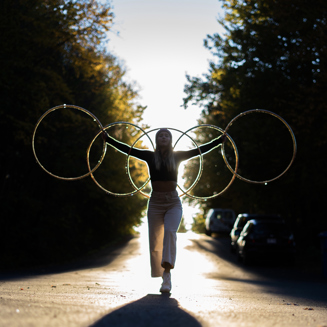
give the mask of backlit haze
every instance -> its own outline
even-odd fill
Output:
[[[147,107],[143,116],[144,122],[154,128],[166,126],[177,128],[184,131],[196,124],[201,110],[194,105],[186,110],[182,107],[184,94],[183,90],[186,82],[185,73],[194,76],[200,76],[208,71],[208,59],[213,58],[208,50],[204,48],[203,42],[207,34],[213,34],[222,30],[217,21],[218,16],[222,11],[218,0],[132,0],[113,0],[113,9],[115,16],[113,31],[109,35],[108,49],[124,62],[127,72],[127,80],[136,82],[139,87],[140,103]]]
[[[185,73],[194,76],[200,76],[204,73],[208,72],[209,60],[213,58],[209,50],[204,48],[203,43],[206,36],[223,31],[216,19],[223,15],[219,0],[113,0],[112,3],[115,16],[113,29],[109,34],[108,50],[119,58],[127,71],[126,80],[130,82],[136,82],[138,92],[140,96],[138,102],[142,105],[147,107],[143,115],[143,123],[148,125],[152,128],[165,127],[170,127],[185,131],[196,125],[201,111],[197,106],[191,106],[185,110],[182,106],[185,95],[183,91],[186,80]],[[184,219],[189,222],[190,214],[184,205]]]

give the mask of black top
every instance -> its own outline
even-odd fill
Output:
[[[178,168],[181,162],[183,161],[200,155],[200,150],[202,155],[219,146],[222,143],[220,137],[217,138],[212,141],[200,146],[197,148],[186,151],[179,151],[173,152],[175,163],[176,168],[172,171],[168,171],[166,164],[161,165],[160,171],[155,168],[154,152],[149,150],[144,150],[136,148],[132,148],[128,145],[124,143],[120,142],[108,135],[107,134],[106,142],[121,152],[146,162],[149,168],[151,181],[177,181]]]

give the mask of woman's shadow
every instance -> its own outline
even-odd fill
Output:
[[[185,311],[180,308],[177,300],[170,298],[169,294],[155,295],[157,294],[148,294],[148,295],[136,301],[126,305],[116,310],[111,312],[93,324],[92,327],[103,327],[107,326],[114,327],[150,327],[181,327],[185,326],[190,327],[201,327],[201,325],[195,318]]]

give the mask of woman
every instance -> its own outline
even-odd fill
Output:
[[[106,142],[118,150],[146,162],[149,168],[152,190],[151,196],[148,203],[148,219],[150,252],[151,272],[151,277],[162,277],[163,281],[160,290],[163,294],[171,292],[171,277],[170,270],[174,268],[176,257],[176,242],[177,238],[176,234],[182,217],[182,207],[180,198],[177,192],[177,182],[178,168],[181,162],[194,157],[199,156],[199,150],[204,154],[219,146],[225,139],[225,135],[199,147],[188,151],[173,151],[172,142],[172,134],[168,129],[162,128],[157,132],[155,140],[156,144],[155,151],[143,150],[135,148],[131,149],[127,144],[119,142],[105,133],[104,135]]]

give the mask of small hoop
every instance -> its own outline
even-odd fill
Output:
[[[117,122],[111,123],[105,126],[102,131],[101,131],[95,136],[91,142],[87,151],[87,164],[89,169],[89,173],[92,179],[96,184],[98,186],[104,191],[109,194],[113,195],[117,197],[125,197],[132,196],[139,192],[143,195],[147,196],[144,192],[140,191],[149,183],[150,179],[148,176],[148,178],[143,185],[139,188],[137,188],[135,184],[132,181],[132,179],[130,175],[129,169],[127,169],[127,173],[129,177],[129,179],[132,183],[131,182],[132,187],[133,185],[134,191],[125,193],[122,193],[112,192],[102,186],[96,179],[91,171],[90,162],[89,157],[91,148],[94,142],[101,133],[116,125],[130,125],[135,127],[142,131],[145,134],[147,134],[143,129],[136,125],[132,123],[121,121],[122,122]],[[127,155],[129,158],[129,154],[132,148],[131,146],[129,153]],[[150,138],[149,139],[153,146],[153,144]],[[136,143],[134,142],[133,146]]]
[[[35,148],[35,137],[37,129],[42,121],[47,115],[56,110],[61,109],[71,108],[74,109],[81,111],[85,113],[89,116],[95,121],[96,121],[101,131],[103,130],[103,127],[101,123],[96,116],[89,111],[81,107],[79,107],[74,105],[70,105],[62,104],[64,105],[59,105],[49,109],[40,117],[34,129],[33,135],[32,138],[32,148],[34,156],[37,162],[43,170],[53,177],[54,177],[61,180],[70,180],[68,181],[78,180],[88,176],[92,173],[99,167],[103,160],[105,156],[106,152],[106,144],[104,141],[103,144],[102,154],[97,164],[94,168],[90,169],[89,167],[89,172],[83,175],[82,175],[75,177],[63,177],[55,174],[46,169],[41,163],[37,156]]]
[[[239,159],[238,151],[235,143],[231,137],[226,132],[226,131],[219,127],[214,125],[207,124],[203,124],[201,125],[195,126],[186,131],[185,134],[192,130],[196,128],[211,128],[217,130],[223,134],[225,134],[228,139],[231,143],[233,147],[235,155],[235,172],[237,172]],[[218,193],[211,195],[213,196],[201,197],[188,194],[189,190],[183,193],[188,196],[194,199],[203,200],[207,201],[205,200],[211,199],[220,195],[226,191],[231,185],[235,179],[235,175],[233,172],[233,175],[230,181],[226,187],[221,191]],[[222,155],[225,161],[225,154],[222,150]],[[181,189],[182,193],[184,191],[179,187]],[[202,153],[201,156],[202,158]]]
[[[276,114],[270,111],[262,109],[252,109],[239,114],[239,115],[235,116],[228,124],[225,129],[226,134],[232,124],[239,118],[248,114],[255,113],[263,113],[271,115],[275,117],[281,121],[287,128],[290,134],[291,134],[293,145],[293,155],[288,165],[284,171],[282,173],[275,177],[271,179],[262,181],[256,181],[245,178],[238,174],[236,170],[234,171],[230,165],[225,155],[223,155],[224,159],[225,162],[230,171],[237,177],[241,180],[245,181],[246,182],[257,184],[265,184],[273,181],[279,178],[286,173],[292,164],[295,158],[297,150],[297,146],[295,136],[291,128],[288,124],[283,118]],[[222,147],[222,152],[224,152],[224,144]]]

